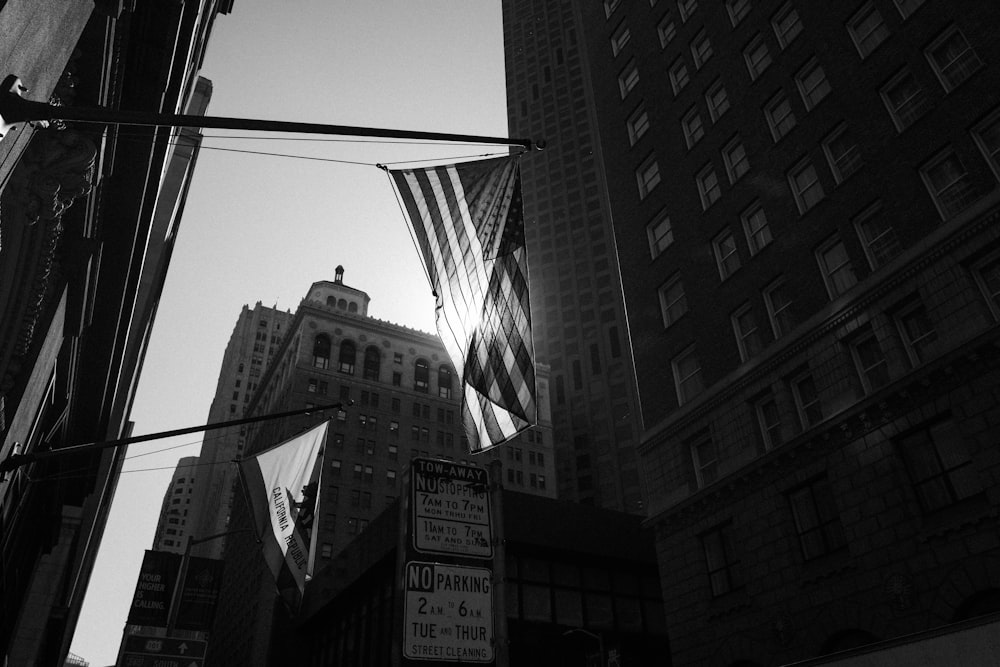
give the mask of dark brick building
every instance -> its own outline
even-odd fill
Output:
[[[561,23],[581,57],[600,181],[614,229],[645,429],[640,450],[656,535],[672,647],[676,664],[777,664],[917,632],[1000,608],[1000,538],[996,529],[1000,359],[1000,190],[1000,76],[999,8],[995,4],[902,0],[814,3],[797,0],[638,0],[575,3],[573,21]],[[554,24],[552,4],[520,2],[522,25],[539,32]],[[556,72],[555,88],[574,74]]]

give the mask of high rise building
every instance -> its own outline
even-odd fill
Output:
[[[343,283],[343,267],[337,267],[334,281],[315,282],[297,309],[269,366],[265,369],[247,405],[247,415],[261,415],[342,402],[342,410],[255,424],[247,428],[246,454],[252,454],[285,440],[323,419],[332,418],[325,452],[319,506],[316,512],[317,573],[313,583],[323,589],[322,580],[337,582],[335,556],[368,527],[369,523],[399,496],[403,472],[412,456],[428,456],[481,465],[496,458],[503,463],[505,487],[550,498],[556,498],[555,473],[546,368],[538,371],[539,426],[525,431],[510,443],[474,458],[470,455],[461,422],[461,382],[437,336],[368,316],[369,294]],[[230,526],[234,532],[227,540],[224,557],[226,562],[220,606],[226,613],[217,615],[209,650],[209,663],[221,665],[266,665],[272,631],[287,622],[287,612],[277,601],[275,581],[260,558],[260,549],[247,529],[251,526],[245,505],[236,489]]]
[[[551,368],[552,418],[559,498],[627,512],[644,512],[644,498],[637,454],[640,422],[614,238],[606,195],[600,173],[598,132],[590,108],[584,59],[578,43],[571,2],[504,0],[503,7],[510,136],[526,136],[546,142],[546,150],[527,154],[521,161],[522,184],[536,359]]]
[[[208,424],[235,420],[244,416],[244,410],[264,371],[270,363],[292,318],[291,312],[263,306],[259,300],[252,309],[244,304],[224,353],[216,390],[208,415]],[[235,426],[209,432],[204,438],[199,458],[202,464],[195,489],[192,513],[191,535],[197,540],[225,534],[232,502],[233,484],[236,478],[233,460],[242,455],[246,438],[246,427]],[[220,559],[224,550],[225,537],[195,543],[191,550],[195,555]]]
[[[540,114],[582,76],[586,106],[564,117],[567,129],[589,117],[599,192],[606,188],[627,309],[644,429],[640,449],[655,529],[674,664],[766,664],[799,660],[918,632],[1000,609],[1000,537],[987,519],[998,507],[995,442],[1000,331],[1000,190],[1000,44],[991,28],[1000,18],[996,4],[912,0],[818,3],[790,0],[572,2],[509,1],[507,31],[545,46],[546,61],[507,42],[516,73],[511,121]],[[552,195],[577,179],[572,173],[535,191],[535,206],[566,207]]]
[[[196,476],[202,472],[198,467],[198,457],[182,457],[178,462],[164,496],[155,532],[152,549],[156,551],[163,551],[175,553],[184,553],[188,540],[193,536],[192,507],[192,495],[196,485]]]
[[[117,440],[131,435],[130,412],[201,142],[198,130],[69,122],[64,124],[18,123],[0,143],[0,460],[14,453],[52,452],[77,444]],[[215,19],[231,10],[232,0],[170,3],[96,2],[89,0],[39,0],[28,3],[0,2],[0,60],[4,74],[20,76],[29,99],[86,108],[105,107],[141,113],[205,114],[212,84],[198,75]],[[55,457],[22,467],[0,479],[0,660],[9,665],[59,665],[67,656],[107,520],[125,453],[125,447]]]

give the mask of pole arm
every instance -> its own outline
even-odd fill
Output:
[[[98,107],[90,108],[59,106],[24,99],[21,94],[27,90],[16,77],[10,75],[4,79],[0,93],[0,139],[15,123],[38,121],[83,121],[126,125],[226,129],[267,132],[280,132],[327,135],[337,135],[506,145],[521,146],[527,150],[542,149],[545,142],[521,138],[509,138],[447,133],[347,126],[300,122],[129,111]]]
[[[336,409],[343,409],[344,404],[339,402],[334,404],[290,411],[184,428],[113,440],[90,443],[42,451],[34,451],[24,454],[17,454],[13,448],[7,458],[0,462],[0,480],[7,473],[24,465],[57,457],[100,450],[130,444],[198,432],[210,431],[234,426],[308,414]]]

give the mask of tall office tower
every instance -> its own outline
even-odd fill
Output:
[[[192,534],[192,517],[191,512],[192,498],[196,477],[199,472],[197,465],[199,458],[194,456],[181,458],[178,462],[164,496],[155,532],[152,549],[156,551],[164,551],[176,553],[183,553]]]
[[[224,353],[215,395],[209,411],[207,424],[235,420],[244,416],[244,409],[280,343],[292,318],[291,312],[265,307],[258,301],[252,310],[244,304]],[[232,461],[242,455],[245,443],[246,427],[231,427],[206,433],[199,458],[203,464],[195,490],[192,537],[200,539],[224,533],[228,524],[235,473]],[[224,549],[225,537],[194,545],[191,551],[196,555],[220,559]]]
[[[525,155],[521,161],[522,182],[536,358],[550,367],[553,388],[552,417],[560,498],[631,512],[644,512],[644,498],[637,456],[640,422],[617,259],[604,184],[599,171],[599,144],[585,86],[585,69],[569,0],[503,0],[509,126],[511,136],[527,136],[547,142],[546,150]]]
[[[516,119],[543,115],[583,75],[589,87],[588,107],[564,114],[567,132],[594,118],[596,168],[603,174],[615,229],[645,429],[640,449],[656,534],[675,664],[768,664],[788,662],[921,632],[1000,608],[1000,541],[993,520],[1000,503],[997,448],[1000,341],[1000,41],[996,36],[1000,4],[907,0],[819,3],[800,0],[638,0],[575,3],[575,24],[560,3],[508,3],[519,15],[507,31],[547,48],[510,51],[512,77],[526,103],[511,110]],[[546,181],[534,205],[550,205],[578,175]],[[576,26],[582,65],[555,34],[555,26],[568,33]],[[920,642],[965,642],[936,632]],[[563,165],[591,174],[589,163],[576,160]]]
[[[543,366],[539,374],[540,425],[521,433],[515,440],[483,456],[470,456],[461,421],[461,386],[439,337],[368,316],[369,294],[343,283],[343,267],[337,267],[334,281],[314,282],[296,312],[283,340],[248,404],[248,415],[276,413],[343,401],[343,410],[256,424],[247,432],[249,455],[288,439],[323,419],[330,419],[316,520],[316,576],[306,589],[328,594],[342,585],[337,576],[337,554],[400,494],[402,475],[412,456],[428,456],[484,466],[490,457],[503,462],[505,487],[554,499],[555,460],[548,414],[547,377]],[[260,549],[249,532],[235,533],[227,540],[220,607],[228,612],[217,616],[209,649],[209,665],[265,665],[272,631],[287,622],[287,612],[276,600],[275,581],[261,559]],[[236,491],[231,528],[245,531],[250,525],[247,507]]]

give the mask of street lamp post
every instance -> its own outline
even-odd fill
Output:
[[[573,633],[579,633],[597,640],[599,652],[599,664],[604,667],[605,663],[605,655],[603,637],[601,634],[595,633],[582,628],[573,628],[564,632],[563,631],[563,636],[568,636]]]

